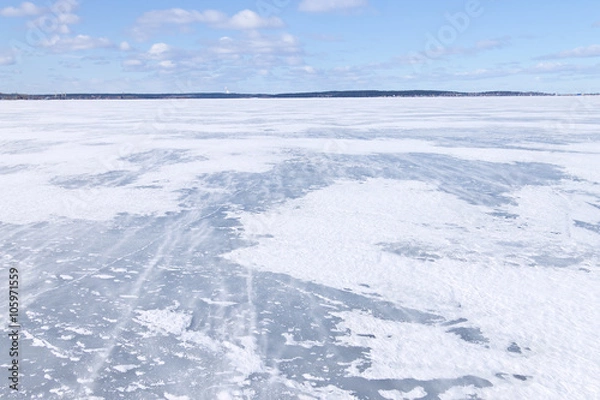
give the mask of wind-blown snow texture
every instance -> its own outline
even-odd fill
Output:
[[[9,267],[21,270],[22,390],[16,397],[3,379],[1,398],[78,399],[587,399],[599,397],[600,123],[600,97],[538,98],[313,99],[291,100],[0,102],[0,258],[7,293]],[[9,360],[7,335],[2,335],[0,359],[6,377]],[[7,328],[7,295],[0,298],[0,323]]]

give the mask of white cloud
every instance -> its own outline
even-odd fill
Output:
[[[511,37],[505,37],[503,38],[493,39],[489,39],[477,41],[474,45],[467,47],[458,46],[452,47],[442,47],[437,53],[436,51],[436,56],[464,55],[476,55],[483,52],[500,49],[510,45],[511,41]]]
[[[103,48],[117,48],[109,39],[103,37],[98,38],[83,34],[74,35],[71,30],[71,26],[79,23],[81,19],[75,12],[79,6],[79,0],[56,0],[50,4],[47,8],[43,9],[40,15],[28,21],[27,26],[31,32],[35,33],[36,41],[33,45],[44,48],[55,53],[62,53]],[[34,9],[28,6],[31,14],[33,14]]]
[[[0,16],[7,17],[18,17],[33,16],[41,14],[43,12],[43,8],[38,7],[30,2],[22,2],[19,7],[11,7],[11,6],[0,9]]]
[[[318,13],[322,13],[363,7],[368,5],[368,0],[302,0],[299,6],[299,10],[305,12]]]
[[[136,59],[138,58],[134,58],[130,59],[122,60],[121,65],[124,71],[129,72],[139,72],[146,71],[148,70],[147,65],[147,64],[144,60]]]
[[[283,55],[287,56],[300,54],[299,40],[295,36],[286,33],[276,36],[266,36],[256,33],[252,33],[241,39],[233,39],[229,37],[222,37],[214,46],[210,47],[210,51],[215,54],[228,55],[268,55]]]
[[[516,73],[520,73],[524,72],[520,69],[508,70],[509,69],[483,68],[477,68],[479,69],[457,72],[447,75],[443,73],[437,75],[437,78],[440,79],[444,76],[447,80],[450,77],[456,79],[476,80],[481,79],[488,79],[506,76]]]
[[[137,19],[136,23],[143,26],[156,27],[167,24],[183,25],[195,23],[210,23],[208,24],[220,23],[227,19],[226,14],[215,10],[207,10],[203,12],[192,10],[186,10],[178,8],[172,8],[174,9],[160,10],[154,10],[146,12]]]
[[[1,55],[0,53],[0,66],[3,66],[12,65],[16,63],[16,61],[15,57],[11,54],[5,55]]]
[[[62,37],[59,35],[55,35],[45,40],[41,44],[42,46],[50,49],[55,52],[66,52],[86,50],[101,48],[107,48],[114,47],[113,43],[108,38],[96,38],[86,35],[79,35],[72,37]]]
[[[572,65],[566,64],[559,62],[541,62],[532,67],[525,70],[531,73],[549,73],[564,72],[573,71],[581,67],[579,67]]]
[[[171,69],[176,67],[176,64],[171,60],[164,60],[160,62],[159,61],[159,66],[164,69]]]
[[[143,65],[144,64],[143,61],[136,59],[131,59],[127,60],[124,60],[121,64],[125,67],[138,67]]]
[[[596,57],[600,57],[600,45],[595,44],[595,45],[586,46],[578,47],[574,49],[564,51],[539,57],[536,59],[543,60],[559,59],[570,58],[579,58]]]
[[[477,41],[474,47],[473,52],[478,52],[495,49],[499,49],[507,46],[511,44],[511,37],[503,37],[503,38],[483,40]]]
[[[147,51],[139,52],[132,49],[129,57],[121,62],[123,69],[130,72],[153,71],[158,71],[162,72],[172,70],[180,66],[181,63],[193,57],[193,53],[182,50],[162,42],[158,43],[154,43]]]
[[[148,55],[153,58],[160,58],[164,56],[166,54],[172,51],[172,47],[164,43],[157,43],[152,45],[148,52]]]
[[[227,75],[231,82],[245,81],[251,76],[266,76],[279,68],[299,67],[304,65],[303,52],[300,41],[295,36],[286,33],[272,34],[264,34],[255,30],[248,30],[240,34],[223,36],[219,39],[203,42],[203,45],[194,49],[184,49],[162,42],[153,43],[143,51],[133,51],[129,53],[127,58],[120,63],[125,72],[147,72],[159,74],[178,74],[199,79],[215,80],[222,75]],[[303,73],[311,73],[315,70],[308,68]]]
[[[249,10],[243,10],[234,15],[223,23],[215,26],[226,29],[242,30],[246,30],[266,28],[279,28],[284,26],[282,20],[276,17],[264,18],[253,11]]]
[[[78,8],[79,4],[78,0],[58,0],[50,6],[42,15],[35,19],[28,21],[28,27],[49,35],[52,34],[60,34],[65,35],[71,32],[70,26],[80,22],[80,17],[73,12]]]
[[[133,49],[129,43],[125,41],[124,41],[120,43],[119,48],[121,51],[125,51],[125,52],[133,50]]]
[[[146,39],[163,27],[169,25],[174,25],[182,28],[195,23],[203,23],[213,28],[239,30],[250,30],[268,28],[279,28],[284,26],[283,21],[277,17],[262,17],[255,12],[250,10],[243,10],[230,17],[225,13],[215,10],[208,10],[202,11],[173,8],[174,9],[148,11],[138,18],[132,32],[137,39],[142,40]]]

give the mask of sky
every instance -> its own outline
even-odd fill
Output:
[[[270,93],[359,89],[393,90],[431,89],[466,91],[504,90],[555,92],[559,93],[600,92],[600,2],[596,0],[327,0],[38,0],[26,1],[0,0],[0,93],[180,93],[203,92]]]

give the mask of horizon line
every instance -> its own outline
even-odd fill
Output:
[[[393,90],[350,89],[348,90],[331,90],[317,91],[270,93],[217,92],[187,92],[183,93],[169,92],[142,93],[128,92],[108,92],[104,93],[96,92],[75,92],[35,93],[31,94],[14,92],[10,93],[0,92],[0,100],[21,100],[86,99],[144,99],[216,99],[239,98],[323,98],[336,97],[340,98],[397,97],[471,97],[536,96],[591,96],[600,95],[600,93],[568,93],[529,91],[503,90],[469,91],[441,90],[419,89]]]

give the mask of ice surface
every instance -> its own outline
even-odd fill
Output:
[[[423,98],[245,100],[0,102],[0,257],[3,274],[13,265],[21,270],[22,390],[18,397],[1,385],[0,397],[56,399],[591,399],[600,393],[599,297],[600,221],[600,99],[595,97]],[[8,339],[0,340],[0,365],[8,367]],[[7,296],[0,298],[0,324],[7,327]]]

